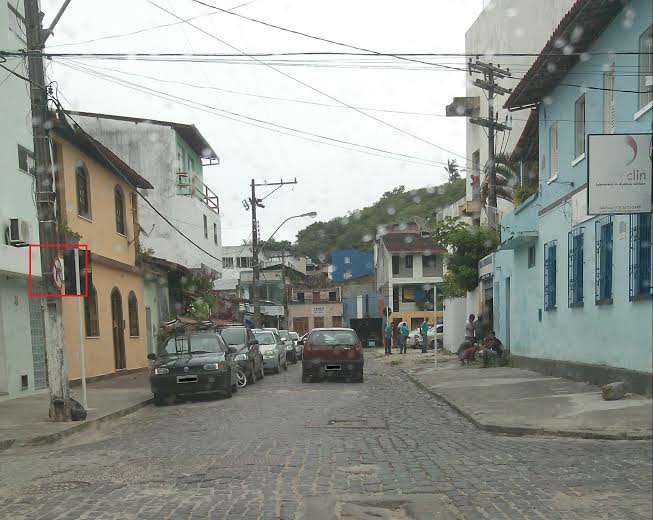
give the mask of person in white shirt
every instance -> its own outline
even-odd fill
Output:
[[[476,318],[474,314],[470,314],[467,321],[465,322],[464,329],[464,335],[465,341],[469,341],[474,342],[475,330],[474,324]]]

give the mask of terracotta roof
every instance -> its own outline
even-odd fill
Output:
[[[193,124],[185,124],[168,121],[107,114],[90,112],[74,111],[70,111],[71,114],[80,116],[131,122],[134,123],[144,123],[172,127],[201,158],[215,160],[219,161],[219,157],[199,131]]]
[[[531,67],[515,88],[504,104],[504,108],[517,109],[528,107],[538,102],[552,90],[565,77],[568,72],[580,59],[579,54],[585,51],[598,37],[624,7],[623,2],[612,0],[577,0],[561,21]]]
[[[59,135],[83,151],[91,156],[103,166],[108,169],[117,176],[137,188],[152,189],[153,185],[147,180],[141,176],[104,145],[89,135],[84,132],[76,125],[74,127],[63,121],[57,119],[52,129],[53,132]]]
[[[438,246],[434,243],[433,239],[429,237],[425,238],[421,237],[418,233],[404,232],[389,233],[382,236],[382,240],[387,250],[392,253],[420,253],[424,254],[441,253],[445,253],[447,249]]]

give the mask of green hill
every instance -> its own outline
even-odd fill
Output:
[[[416,217],[423,219],[432,218],[437,211],[460,199],[465,193],[465,179],[458,179],[433,188],[425,188],[407,191],[401,186],[383,194],[380,200],[371,206],[349,213],[345,216],[322,222],[315,222],[299,232],[293,248],[297,254],[305,255],[315,260],[325,261],[330,259],[331,251],[342,248],[350,248],[371,251],[378,227],[390,223],[410,223]]]

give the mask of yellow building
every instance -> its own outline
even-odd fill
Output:
[[[147,343],[144,310],[144,284],[142,270],[135,264],[138,240],[137,197],[136,188],[152,188],[151,184],[137,173],[105,147],[78,128],[73,128],[62,122],[57,124],[51,133],[56,169],[55,180],[60,224],[81,236],[79,243],[88,245],[91,255],[92,282],[89,286],[88,296],[83,300],[83,325],[86,378],[111,374],[121,370],[139,369],[147,366]],[[80,379],[80,365],[79,316],[77,298],[63,298],[64,334],[70,380]]]

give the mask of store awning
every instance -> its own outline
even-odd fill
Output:
[[[524,232],[517,233],[502,243],[500,245],[498,249],[501,250],[514,250],[529,246],[536,242],[538,237],[538,231],[526,231]]]

